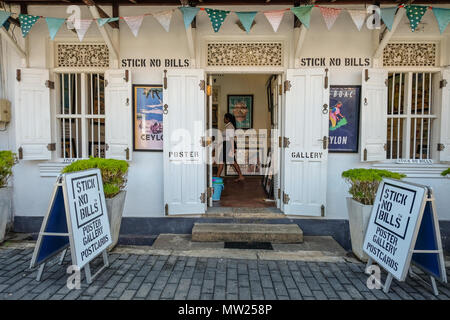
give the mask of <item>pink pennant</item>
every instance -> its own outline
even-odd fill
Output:
[[[282,20],[285,12],[287,10],[275,10],[273,11],[265,11],[263,12],[267,19],[271,25],[274,31],[276,33]]]
[[[134,16],[124,17],[124,19],[131,30],[134,36],[137,37],[138,33],[142,23],[144,16],[145,15],[141,15],[139,16]]]
[[[332,26],[333,26],[341,11],[341,9],[332,8],[320,7],[320,10],[327,26],[328,30],[330,30]]]

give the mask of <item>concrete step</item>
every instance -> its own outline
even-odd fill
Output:
[[[192,241],[207,242],[221,241],[226,242],[261,242],[284,243],[303,243],[303,231],[295,224],[256,224],[234,223],[195,223],[192,232]]]

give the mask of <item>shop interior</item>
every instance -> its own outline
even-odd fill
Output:
[[[219,178],[218,174],[219,163],[217,161],[222,151],[217,142],[213,144],[212,184],[213,188],[212,207],[260,208],[276,207],[274,193],[277,176],[275,165],[276,160],[270,151],[273,149],[270,132],[277,128],[277,119],[278,79],[277,75],[267,74],[214,74],[210,77],[212,88],[209,110],[211,114],[211,128],[220,130],[213,134],[213,140],[215,134],[223,134],[225,127],[224,117],[228,112],[234,116],[236,123],[234,153],[236,162],[243,176],[239,177],[235,164],[225,163]]]

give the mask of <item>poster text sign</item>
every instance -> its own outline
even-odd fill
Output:
[[[411,260],[411,252],[414,248],[415,237],[417,233],[419,219],[425,204],[427,191],[426,187],[389,179],[384,179],[379,186],[366,233],[363,249],[371,258],[398,280],[402,281],[405,279]]]

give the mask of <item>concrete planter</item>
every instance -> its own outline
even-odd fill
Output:
[[[115,198],[105,199],[106,203],[111,232],[112,240],[112,244],[108,247],[108,251],[111,251],[115,246],[117,244],[119,235],[124,206],[126,195],[126,191],[121,191],[121,192],[114,197]]]
[[[364,205],[356,201],[352,197],[347,197],[347,206],[349,217],[349,223],[351,239],[353,253],[357,256],[357,258],[364,262],[368,261],[368,256],[363,251],[364,239],[367,227],[370,217],[373,205]]]
[[[4,241],[6,235],[7,229],[11,226],[12,222],[12,187],[5,187],[0,189],[0,244]]]

